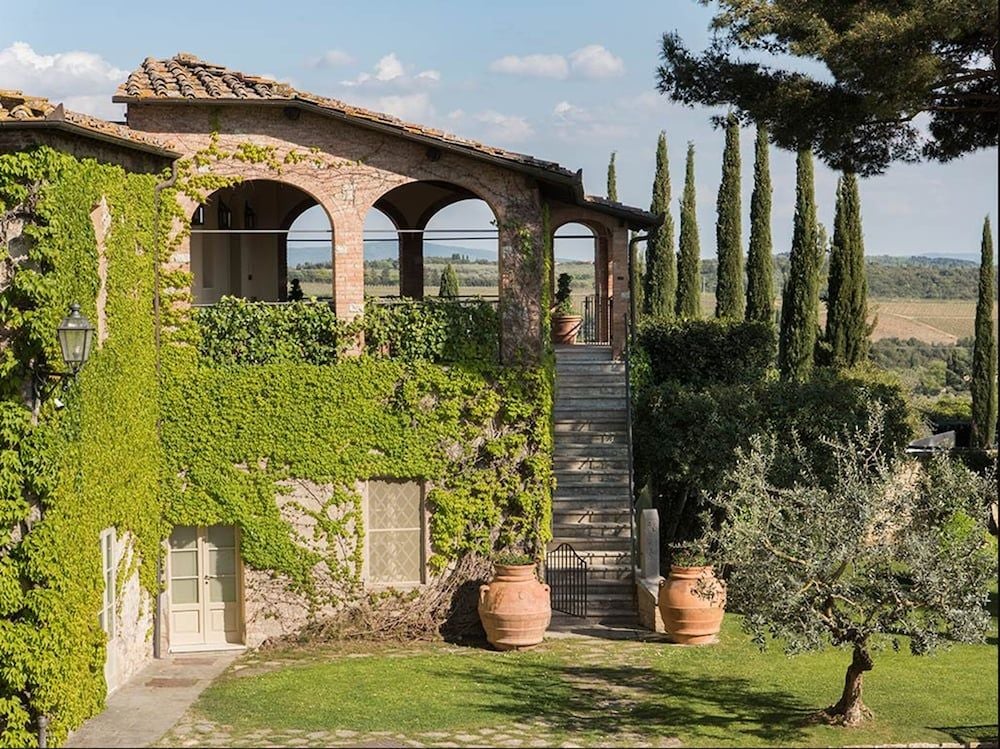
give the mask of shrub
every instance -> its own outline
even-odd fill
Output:
[[[671,381],[691,388],[701,388],[716,384],[750,383],[763,379],[773,365],[775,346],[773,327],[766,322],[721,320],[691,320],[674,322],[651,320],[641,326],[638,335],[638,344],[648,358],[651,380],[653,384]]]
[[[463,301],[426,299],[422,301],[405,300],[386,305],[371,301],[367,303],[363,322],[367,350],[371,355],[440,362],[487,361],[496,362],[499,356],[499,317],[496,307],[485,301]]]

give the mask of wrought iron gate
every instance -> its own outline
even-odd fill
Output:
[[[582,324],[578,336],[578,340],[583,343],[592,343],[597,342],[597,299],[595,295],[590,295],[583,298],[582,309]]]
[[[587,562],[567,543],[563,543],[546,555],[545,576],[551,591],[551,605],[553,610],[579,617],[585,617],[587,613]]]

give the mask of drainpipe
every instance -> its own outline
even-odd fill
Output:
[[[176,159],[171,165],[171,176],[154,187],[153,268],[154,277],[153,296],[155,363],[156,378],[158,387],[161,375],[161,317],[160,294],[160,264],[161,242],[160,231],[161,191],[175,185],[178,177]],[[163,603],[162,580],[161,554],[156,557],[156,569],[157,589],[155,598],[153,632],[153,659],[161,659],[161,623]],[[158,440],[162,446],[162,427],[161,418],[158,414],[156,424]]]
[[[37,737],[39,749],[47,749],[47,733],[49,722],[49,718],[44,715],[39,715],[37,718]]]

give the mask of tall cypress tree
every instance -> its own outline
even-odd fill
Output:
[[[819,269],[822,250],[817,235],[817,227],[812,153],[808,150],[800,150],[797,159],[796,205],[788,276],[783,290],[778,359],[779,371],[784,379],[803,380],[808,378],[812,370],[818,322]]]
[[[990,223],[988,216],[984,223],[982,240],[978,295],[975,323],[975,337],[971,388],[972,396],[972,447],[989,448],[996,441],[998,410],[997,359],[997,345],[993,321],[994,293],[993,243]]]
[[[701,286],[699,237],[697,223],[694,166],[694,143],[688,143],[685,184],[681,203],[678,269],[678,286],[676,307],[677,315],[682,318],[696,319],[701,316],[700,296]]]
[[[618,202],[616,179],[616,172],[615,161],[616,153],[612,152],[611,154],[607,171],[607,198],[612,201]]]
[[[774,323],[773,291],[773,254],[771,230],[771,216],[772,190],[769,167],[769,143],[766,127],[758,124],[755,151],[754,180],[750,211],[751,221],[747,270],[747,299],[746,320]]]
[[[721,181],[717,201],[717,256],[716,317],[723,318],[742,319],[745,311],[745,302],[743,280],[743,263],[741,225],[741,169],[739,125],[734,115],[730,115],[727,122]]]
[[[677,272],[674,245],[674,226],[670,211],[671,189],[667,144],[665,134],[661,131],[658,139],[656,155],[656,166],[650,212],[663,217],[663,223],[650,231],[647,243],[644,298],[644,310],[655,318],[673,319],[677,289]]]
[[[458,276],[451,263],[448,263],[442,272],[440,277],[439,290],[439,297],[444,298],[458,298],[460,288]]]
[[[854,366],[867,358],[870,330],[868,320],[866,275],[859,189],[856,174],[848,172],[838,181],[836,214],[829,269],[828,308],[825,340],[830,349],[833,363],[837,366]]]

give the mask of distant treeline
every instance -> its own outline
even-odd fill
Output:
[[[977,298],[978,264],[963,260],[938,258],[873,256],[866,259],[868,292],[871,297],[886,298],[942,299],[973,299]],[[498,286],[498,270],[496,261],[489,259],[471,259],[458,252],[449,257],[425,256],[425,286],[437,286],[444,266],[450,262],[458,274],[460,286],[484,288]],[[365,284],[385,286],[399,284],[398,261],[393,258],[365,261]],[[560,272],[568,272],[574,278],[574,288],[582,293],[593,284],[593,264],[583,262],[557,262]],[[317,263],[302,263],[289,274],[305,282],[328,282],[331,275],[330,262]],[[714,293],[717,269],[715,259],[702,260],[703,291]],[[778,295],[788,269],[788,254],[775,257],[775,294]],[[821,289],[826,288],[826,271],[824,267]]]
[[[881,339],[872,343],[870,351],[870,359],[881,368],[896,371],[915,393],[922,395],[960,394],[969,392],[971,379],[974,337],[961,338],[954,344],[930,343],[914,338],[903,340],[896,338]]]

